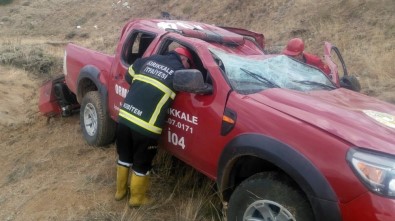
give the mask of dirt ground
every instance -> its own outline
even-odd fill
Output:
[[[113,201],[116,175],[115,167],[117,156],[114,144],[110,145],[105,148],[97,148],[88,146],[82,136],[78,114],[65,118],[58,117],[48,118],[41,115],[38,110],[38,89],[43,80],[31,76],[26,72],[16,68],[0,66],[0,98],[2,102],[0,106],[0,168],[0,220],[214,220],[223,219],[219,216],[221,208],[217,206],[218,211],[210,212],[213,202],[219,202],[218,196],[208,196],[215,193],[213,181],[208,180],[189,168],[187,172],[180,177],[175,174],[169,175],[170,170],[166,160],[160,157],[170,157],[163,152],[155,162],[157,168],[152,175],[152,194],[155,201],[155,205],[138,209],[129,209],[126,199],[119,202]]]
[[[1,177],[0,220],[80,220],[89,220],[88,208],[96,207],[98,214],[105,204],[110,200],[113,193],[114,175],[112,168],[115,157],[114,148],[102,149],[92,148],[86,145],[81,137],[78,116],[67,118],[53,118],[49,120],[38,113],[38,86],[41,82],[28,76],[26,72],[15,69],[2,67],[0,74],[0,98],[2,102],[0,109],[1,116],[0,121],[1,131],[0,135]],[[114,204],[118,209],[122,212],[122,205]],[[97,169],[105,167],[104,171]]]
[[[80,127],[78,114],[65,118],[57,117],[49,119],[39,114],[38,107],[38,88],[42,82],[29,76],[26,72],[17,69],[1,67],[0,76],[0,99],[2,103],[0,107],[0,154],[1,158],[0,183],[0,220],[169,220],[206,220],[203,215],[198,215],[201,206],[194,211],[193,207],[200,203],[207,201],[207,195],[213,192],[200,186],[196,192],[195,185],[189,184],[195,182],[193,177],[183,176],[184,184],[174,180],[178,177],[167,176],[168,168],[157,161],[157,166],[162,167],[153,174],[152,192],[157,203],[153,206],[140,209],[129,209],[126,200],[119,202],[113,200],[115,184],[115,165],[117,157],[114,145],[103,148],[95,148],[87,145],[83,139]],[[205,181],[206,186],[212,187],[212,182]],[[184,207],[183,213],[176,210]],[[195,194],[200,194],[199,197],[190,197]],[[176,187],[183,184],[182,188]],[[202,195],[199,191],[206,192]]]
[[[373,1],[331,1],[327,0],[314,4],[305,0],[263,1],[259,0],[247,1],[228,0],[216,2],[206,1],[149,0],[145,1],[71,0],[42,0],[32,1],[16,0],[8,5],[0,5],[0,44],[10,46],[33,45],[45,48],[45,52],[62,60],[64,45],[68,42],[75,42],[81,45],[110,53],[114,50],[119,32],[126,20],[139,17],[159,18],[164,10],[176,18],[241,27],[265,33],[268,48],[282,46],[290,37],[299,36],[305,38],[309,51],[320,52],[322,40],[330,40],[340,48],[351,72],[356,74],[361,81],[364,93],[395,104],[395,0]],[[115,183],[115,164],[117,156],[114,145],[103,148],[94,148],[87,145],[82,137],[78,114],[68,118],[57,117],[48,119],[38,112],[38,90],[44,79],[19,66],[0,63],[0,220],[172,220],[176,221],[199,220],[223,220],[220,209],[213,212],[210,206],[215,193],[212,182],[194,174],[181,177],[170,175],[165,161],[157,160],[156,165],[159,169],[154,173],[152,190],[156,204],[152,207],[140,209],[128,209],[126,201],[115,202],[113,198]],[[203,184],[195,181],[203,179]]]

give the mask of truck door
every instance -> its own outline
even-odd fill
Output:
[[[226,82],[217,82],[224,78],[213,78],[213,74],[221,75],[219,69],[215,67],[214,61],[209,65],[203,65],[202,60],[194,50],[190,49],[194,57],[194,68],[201,71],[206,82],[214,86],[221,85],[221,88],[214,88],[213,94],[196,94],[184,92],[178,92],[171,108],[169,109],[167,123],[162,133],[161,146],[169,151],[178,158],[210,177],[213,177],[216,173],[217,163],[221,148],[218,148],[224,138],[220,136],[221,130],[222,117],[228,92],[230,89]],[[164,51],[168,51],[177,47],[170,44]],[[206,69],[204,66],[212,66],[211,71],[217,73],[210,73],[210,69]],[[208,52],[206,57],[211,56]]]
[[[335,46],[328,42],[324,42],[324,55],[325,61],[328,65],[331,70],[331,74],[330,75],[332,79],[332,80],[337,86],[345,88],[359,92],[361,88],[359,81],[354,75],[349,75],[346,65],[342,56],[339,49]]]
[[[175,156],[213,179],[216,174],[217,165],[224,137],[221,136],[221,131],[222,117],[226,100],[227,93],[223,90],[218,90],[214,89],[213,94],[202,95],[183,92],[179,92],[169,112],[167,124],[162,135],[162,141],[167,149]]]
[[[155,38],[155,34],[151,33],[135,30],[130,33],[122,39],[120,41],[125,43],[118,45],[115,61],[112,68],[112,79],[109,83],[109,105],[110,115],[113,119],[117,119],[118,113],[124,99],[129,89],[129,84],[125,80],[125,75],[130,65],[134,64],[134,61],[143,56],[146,50]]]

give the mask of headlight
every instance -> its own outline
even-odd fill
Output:
[[[350,149],[347,155],[347,160],[349,164],[352,168],[356,174],[369,189],[375,193],[386,196],[395,198],[395,158],[394,156],[358,149]]]

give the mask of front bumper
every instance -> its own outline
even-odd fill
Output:
[[[379,196],[370,192],[366,192],[366,193],[351,201],[347,203],[340,205],[342,213],[343,221],[367,220],[372,221],[395,221],[395,199],[386,198],[386,197]]]

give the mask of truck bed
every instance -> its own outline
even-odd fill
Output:
[[[99,70],[101,80],[106,81],[110,75],[110,71],[115,55],[108,55],[100,52],[85,48],[81,46],[75,44],[69,43],[66,47],[64,68],[66,83],[68,87],[72,92],[76,94],[77,92],[78,77],[83,70],[83,68],[90,66]]]

